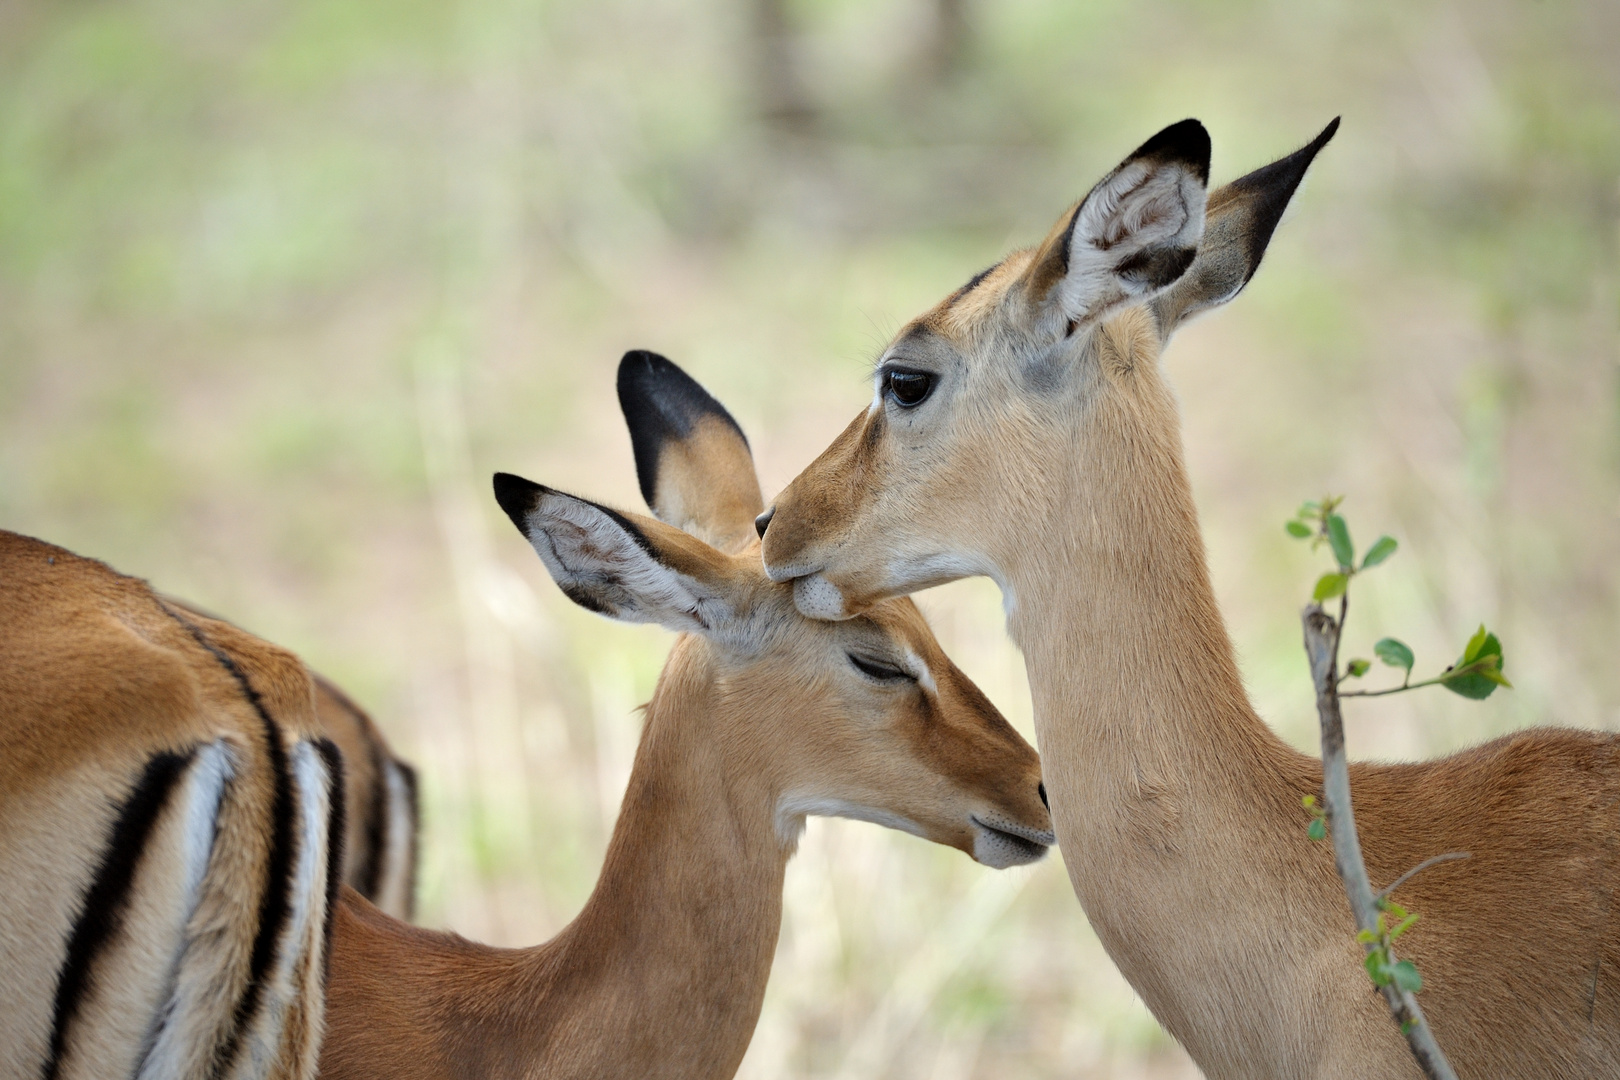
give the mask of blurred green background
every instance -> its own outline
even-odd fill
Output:
[[[1349,637],[1361,654],[1384,631],[1413,643],[1421,670],[1448,662],[1480,619],[1501,630],[1516,690],[1476,707],[1438,691],[1350,708],[1349,743],[1362,756],[1427,756],[1528,723],[1620,727],[1620,526],[1620,6],[1611,1],[1272,0],[686,0],[276,0],[0,1],[0,524],[99,557],[298,650],[362,700],[425,778],[423,921],[496,943],[534,943],[568,921],[593,882],[668,634],[611,624],[567,604],[487,494],[498,468],[632,508],[640,504],[612,386],[618,356],[632,346],[665,351],[728,403],[751,436],[769,497],[868,400],[867,365],[891,331],[1010,247],[1031,242],[1103,171],[1162,124],[1196,114],[1213,133],[1217,181],[1286,153],[1343,115],[1250,289],[1229,308],[1181,332],[1168,354],[1218,590],[1262,711],[1290,741],[1312,747],[1315,727],[1296,614],[1319,565],[1280,528],[1301,498],[1340,491],[1363,543],[1388,530],[1403,550],[1363,586]],[[1177,1077],[1197,1075],[1130,993],[1092,937],[1056,861],[1003,875],[874,825],[815,823],[789,873],[784,936],[746,1077]],[[923,595],[946,647],[1027,732],[1029,708],[1020,659],[1004,641],[995,590],[981,580]]]

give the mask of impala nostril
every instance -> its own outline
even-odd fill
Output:
[[[754,518],[754,525],[759,538],[763,538],[775,512],[775,507],[773,506]]]
[[[1050,811],[1050,808],[1044,782],[1038,782],[1038,794],[1041,801],[1046,808]]]

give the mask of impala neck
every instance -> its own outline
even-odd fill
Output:
[[[729,1076],[740,1062],[758,1018],[779,933],[784,870],[792,851],[775,830],[775,793],[756,761],[728,760],[752,750],[720,705],[706,644],[689,640],[671,661],[646,712],[645,727],[621,811],[597,885],[581,914],[556,941],[535,955],[536,969],[594,981],[612,1002],[613,1013],[602,1017],[605,1038],[592,1043],[594,1051],[609,1055],[591,1075]]]
[[[495,950],[391,924],[392,941],[373,942],[382,918],[340,920],[336,942],[343,967],[369,966],[375,985],[334,988],[333,1001],[347,1003],[346,1015],[332,1018],[328,1042],[349,1048],[322,1061],[326,1076],[730,1077],[740,1063],[758,1018],[779,931],[783,877],[791,851],[775,831],[773,793],[760,767],[726,759],[754,748],[725,728],[704,647],[689,641],[678,646],[646,711],[645,727],[626,794],[597,885],[578,917],[551,941],[528,950]],[[370,1034],[382,1016],[401,1018],[400,1051],[391,1046],[392,1033]],[[371,1060],[351,1069],[348,1058],[367,1055]]]
[[[1206,948],[1188,923],[1238,917],[1224,901],[1265,891],[1264,877],[1283,872],[1264,853],[1300,839],[1305,825],[1296,794],[1308,760],[1286,747],[1254,713],[1245,695],[1230,642],[1213,595],[1183,459],[1174,401],[1149,356],[1126,371],[1099,376],[1049,490],[1038,501],[1051,508],[1051,519],[1030,523],[1029,541],[1002,563],[1012,595],[1008,630],[1026,655],[1038,739],[1055,825],[1075,890],[1104,943],[1156,1012],[1173,996],[1179,962]]]

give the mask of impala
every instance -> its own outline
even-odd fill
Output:
[[[147,584],[38,540],[0,532],[0,1077],[307,1078],[314,1073],[320,1039],[328,910],[338,879],[343,817],[340,755],[319,724],[311,678],[298,658],[235,628],[164,602]]]
[[[619,386],[643,490],[660,521],[616,512],[506,474],[495,475],[495,496],[570,599],[626,622],[656,622],[681,632],[646,710],[643,734],[599,881],[579,916],[551,941],[530,949],[502,950],[403,925],[345,892],[335,920],[323,1077],[724,1078],[736,1072],[757,1021],[779,929],[784,871],[809,813],[873,821],[964,850],[983,863],[1001,868],[1038,859],[1052,840],[1036,754],[943,653],[910,600],[880,601],[856,619],[834,624],[808,619],[795,611],[791,587],[773,584],[762,569],[750,522],[763,506],[746,439],[727,412],[674,364],[649,353],[630,353],[621,365]]]
[[[1157,363],[1163,344],[1186,318],[1235,297],[1254,273],[1283,210],[1337,121],[1301,150],[1207,195],[1209,137],[1196,121],[1182,121],[1149,140],[1064,214],[1039,247],[1013,253],[904,328],[881,356],[872,403],[758,522],[769,576],[792,583],[801,613],[847,619],[892,596],[968,574],[990,575],[1003,590],[1010,634],[1025,654],[1054,822],[1074,889],[1104,946],[1147,1004],[1210,1078],[1401,1077],[1419,1074],[1360,965],[1361,951],[1328,845],[1308,842],[1300,798],[1320,788],[1321,763],[1286,746],[1252,710],[1213,594],[1182,453],[1177,406]],[[1435,762],[1351,767],[1362,845],[1376,889],[1431,855],[1463,850],[1473,858],[1436,865],[1401,885],[1396,899],[1424,916],[1401,946],[1424,972],[1423,1007],[1459,1075],[1481,1079],[1620,1076],[1620,919],[1611,919],[1620,872],[1620,744],[1609,734],[1545,728],[1521,732]]]
[[[408,920],[413,916],[418,849],[419,815],[416,770],[395,756],[372,718],[333,682],[311,670],[317,720],[325,735],[334,743],[343,760],[345,821],[341,880],[389,914]],[[220,621],[215,615],[171,596],[162,601],[193,619]]]
[[[232,626],[155,594],[145,583],[41,541],[0,531],[0,1077],[303,1078],[313,1076],[321,1028],[327,912],[339,875],[369,890],[390,909],[408,916],[415,857],[414,774],[394,759],[369,718],[291,655]],[[339,869],[345,800],[355,807],[347,860]]]

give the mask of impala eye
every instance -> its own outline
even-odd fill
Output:
[[[895,681],[904,680],[916,683],[916,677],[906,670],[892,664],[854,653],[847,653],[847,657],[853,666],[867,676],[882,681]]]
[[[925,372],[902,369],[889,369],[884,372],[882,385],[885,394],[901,407],[912,408],[922,403],[929,396],[934,384],[934,376]]]

